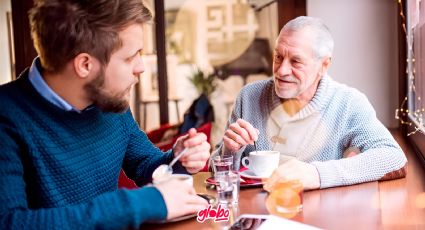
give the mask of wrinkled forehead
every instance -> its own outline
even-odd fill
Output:
[[[315,37],[312,30],[308,28],[303,28],[305,29],[297,30],[282,30],[276,40],[275,46],[275,50],[288,49],[296,50],[305,54],[309,54],[313,55],[314,37]]]
[[[276,43],[287,40],[299,40],[303,42],[304,43],[308,42],[309,44],[313,44],[314,39],[315,37],[314,30],[308,27],[305,27],[305,28],[294,30],[282,29],[279,34],[278,38],[276,39]]]

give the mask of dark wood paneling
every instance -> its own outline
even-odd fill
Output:
[[[277,1],[278,5],[278,22],[279,30],[289,21],[299,16],[305,16],[307,15],[306,6],[306,0],[279,0]]]
[[[13,37],[15,56],[15,60],[16,64],[15,66],[16,70],[16,74],[20,74],[25,68],[30,66],[33,60],[37,55],[37,54],[34,48],[30,33],[30,29],[28,16],[28,12],[33,6],[33,0],[11,0],[12,13],[13,25]]]
[[[166,57],[165,28],[165,19],[164,4],[164,0],[155,0],[155,20],[156,40],[157,54],[158,76],[159,100],[160,120],[160,124],[166,124],[169,122],[168,101],[168,92],[167,69]]]

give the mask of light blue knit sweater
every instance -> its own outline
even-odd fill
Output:
[[[296,114],[293,122],[303,119],[317,112],[321,115],[319,123],[313,127],[299,127],[309,130],[296,154],[297,159],[313,164],[318,170],[322,188],[354,184],[388,178],[390,174],[393,178],[405,175],[399,171],[406,165],[407,160],[401,149],[387,129],[377,118],[374,110],[365,95],[355,89],[336,82],[328,76],[324,76],[320,81],[317,92],[309,104]],[[227,125],[234,123],[239,117],[249,122],[256,128],[261,131],[257,143],[257,148],[263,150],[270,150],[270,142],[267,138],[267,121],[273,109],[280,105],[280,98],[275,94],[273,78],[246,85],[241,91],[237,98],[230,118]],[[235,161],[239,164],[241,156],[253,151],[253,146],[249,145],[242,148],[238,153],[231,153],[224,148],[221,142],[215,154],[236,154]],[[361,153],[354,157],[343,158],[343,152],[350,147],[358,148]]]

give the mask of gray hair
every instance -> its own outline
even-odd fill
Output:
[[[331,34],[329,29],[324,23],[322,19],[312,17],[304,16],[300,16],[290,21],[281,29],[280,34],[284,31],[299,31],[303,29],[308,27],[308,28],[312,29],[315,35],[315,43],[312,47],[318,59],[328,56],[331,58],[334,46],[334,41]]]

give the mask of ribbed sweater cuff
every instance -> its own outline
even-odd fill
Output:
[[[329,167],[329,162],[319,162],[318,161],[310,163],[316,167],[319,174],[320,180],[320,187],[321,189],[325,188],[334,187],[339,185],[338,183],[339,179],[338,176],[332,168],[333,167]]]
[[[146,186],[142,188],[137,190],[133,190],[137,193],[137,196],[135,206],[138,207],[137,213],[140,219],[142,217],[142,222],[149,221],[161,220],[165,220],[167,216],[167,208],[164,200],[162,195],[157,188],[150,186]]]

